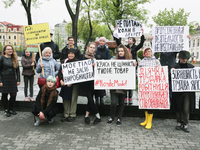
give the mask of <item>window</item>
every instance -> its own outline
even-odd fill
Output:
[[[11,39],[11,36],[9,36],[9,39]]]
[[[11,44],[11,42],[8,43]]]
[[[16,42],[14,42],[14,46],[16,46]]]
[[[197,52],[197,59],[199,59],[199,52]]]
[[[12,30],[9,28],[8,31],[9,32]]]
[[[199,40],[198,38],[197,46],[199,47],[200,38]]]
[[[191,41],[189,41],[189,47],[191,47]]]
[[[14,39],[16,39],[16,36],[14,36]]]
[[[1,28],[0,31],[1,33]]]
[[[0,34],[0,40],[2,38]]]
[[[16,32],[16,28],[14,28],[14,32]]]
[[[3,34],[3,39],[5,39],[5,36]]]
[[[193,40],[193,47],[195,47],[195,40]]]

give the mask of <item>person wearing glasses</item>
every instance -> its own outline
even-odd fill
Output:
[[[18,90],[17,86],[20,85],[20,73],[18,61],[17,56],[17,54],[12,45],[6,45],[3,49],[3,54],[0,58],[0,93],[2,93],[1,101],[5,112],[4,116],[9,117],[12,115],[10,114],[14,115],[18,114],[13,110],[13,105],[16,100],[16,97]],[[8,94],[10,94],[10,97],[8,101],[8,98]]]

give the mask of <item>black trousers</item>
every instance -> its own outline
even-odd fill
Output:
[[[8,102],[8,93],[2,93],[2,97],[1,98],[2,104],[4,108],[4,110],[9,109],[7,110],[11,110],[13,107],[15,100],[16,102],[16,97],[17,93],[10,93],[10,98]]]
[[[30,76],[28,76],[24,75],[24,93],[25,97],[28,97],[28,92],[27,94],[28,88],[28,81],[29,83],[29,90],[30,94],[29,92],[31,98],[32,96],[33,98],[33,87],[34,79],[34,75]]]

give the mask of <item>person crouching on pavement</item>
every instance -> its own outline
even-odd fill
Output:
[[[156,59],[154,55],[153,54],[152,50],[150,48],[146,48],[143,53],[144,58],[140,61],[138,65],[138,70],[139,68],[148,67],[157,67],[161,66],[160,61]],[[145,126],[146,129],[151,129],[152,125],[153,114],[153,110],[149,110],[147,111],[146,109],[145,114],[145,121],[139,124],[142,126]]]
[[[194,111],[195,107],[195,92],[173,92],[172,97],[172,109],[176,112],[177,124],[175,128],[178,130],[182,130],[186,132],[190,132],[188,125],[189,119],[189,115],[190,111]],[[171,69],[182,69],[189,68],[193,68],[195,67],[191,64],[187,63],[188,57],[187,51],[180,51],[179,54],[178,59],[179,57],[179,62],[175,64],[175,66]]]
[[[34,114],[35,121],[34,125],[37,126],[38,126],[43,122],[46,117],[49,123],[53,123],[53,117],[56,116],[57,112],[57,106],[58,92],[56,89],[56,78],[52,76],[48,76],[47,78],[47,82],[40,90],[36,98],[36,101],[33,105],[33,109],[32,113]]]

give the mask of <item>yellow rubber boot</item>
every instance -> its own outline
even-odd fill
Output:
[[[139,124],[142,126],[146,126],[148,121],[148,111],[145,111],[145,121]]]
[[[152,122],[153,114],[148,114],[148,121],[146,126],[144,127],[147,129],[151,129],[152,126]]]

